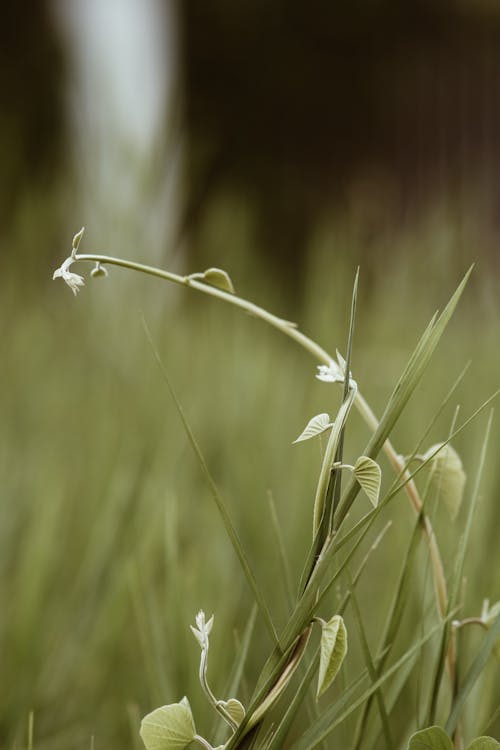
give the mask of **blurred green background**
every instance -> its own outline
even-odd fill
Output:
[[[2,396],[0,403],[0,747],[25,748],[29,713],[34,712],[36,749],[85,748],[140,747],[138,720],[148,710],[188,694],[201,732],[210,732],[211,719],[196,681],[198,648],[188,628],[199,608],[216,615],[209,675],[221,695],[253,603],[143,331],[141,317],[145,317],[213,475],[226,500],[279,627],[286,622],[287,608],[267,496],[272,491],[295,580],[307,549],[314,485],[320,459],[318,444],[290,445],[313,414],[335,410],[340,394],[314,379],[316,362],[261,323],[207,298],[113,268],[107,280],[90,280],[76,300],[51,274],[69,253],[71,237],[85,223],[82,252],[101,251],[188,273],[216,265],[228,270],[239,293],[293,321],[332,352],[344,349],[352,283],[357,265],[362,266],[353,371],[364,394],[379,414],[419,335],[436,308],[442,307],[471,263],[475,272],[428,375],[396,429],[394,444],[403,455],[410,452],[464,363],[473,360],[467,377],[430,436],[428,444],[446,438],[456,402],[464,418],[498,387],[499,274],[497,169],[500,155],[500,12],[490,3],[378,3],[184,2],[60,2],[8,5],[1,28],[0,193]],[[484,597],[500,600],[497,428],[495,424],[467,568],[464,615],[478,614]],[[360,586],[360,605],[371,621],[369,638],[376,645],[412,523],[411,511],[402,497],[383,517],[394,522]],[[491,665],[484,677],[488,700],[472,695],[466,732],[480,728],[500,700],[497,666]],[[416,634],[430,586],[427,556],[422,548],[403,640]],[[485,414],[456,441],[471,484],[485,427]],[[250,689],[271,644],[258,622],[241,698]],[[450,566],[464,515],[453,525],[438,511],[434,519],[445,562]],[[352,417],[346,450],[354,459],[369,437],[360,419]],[[413,708],[427,689],[418,679],[404,698]],[[464,639],[465,667],[481,638],[475,632]],[[359,660],[354,636],[349,676],[354,678]],[[349,725],[337,736],[349,747]],[[399,739],[416,727],[402,724]],[[383,460],[386,484],[391,470]]]

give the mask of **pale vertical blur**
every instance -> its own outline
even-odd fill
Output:
[[[172,149],[167,159],[159,166],[158,152],[162,150],[173,109],[177,106],[178,59],[179,55],[175,3],[153,0],[54,0],[54,13],[66,46],[70,82],[66,93],[73,157],[77,178],[82,221],[91,229],[91,239],[102,247],[111,242],[112,247],[133,248],[135,252],[153,259],[174,232],[178,202],[180,147]]]

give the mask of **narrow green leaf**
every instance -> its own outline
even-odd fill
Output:
[[[342,694],[336,702],[326,709],[316,721],[312,723],[305,733],[293,743],[290,750],[311,750],[316,747],[331,734],[334,729],[362,706],[371,695],[388,679],[405,665],[439,629],[439,625],[431,628],[422,638],[418,640],[389,668],[371,686],[355,699],[352,695]]]
[[[500,747],[500,743],[496,740],[488,736],[485,736],[474,739],[468,747],[467,750],[498,750]]]
[[[294,693],[283,717],[279,723],[266,750],[281,750],[285,745],[286,737],[294,720],[297,716],[300,707],[306,695],[318,666],[319,649],[317,649],[298,688]]]
[[[344,426],[355,399],[355,391],[353,388],[350,392],[347,398],[341,405],[338,412],[332,427],[324,457],[315,496],[313,516],[313,536],[317,535],[322,520],[325,516],[325,503],[330,480],[332,463],[334,462]]]
[[[356,460],[354,468],[354,475],[360,485],[365,492],[373,506],[377,507],[380,493],[381,481],[381,469],[377,462],[366,456],[362,456]]]
[[[317,699],[325,692],[332,683],[339,671],[347,652],[347,633],[343,619],[340,615],[335,615],[322,627],[321,644],[320,665],[317,692]]]
[[[143,326],[154,356],[157,362],[180,418],[189,441],[198,460],[200,467],[210,489],[212,496],[222,520],[227,534],[240,563],[242,570],[253,593],[258,606],[269,633],[279,652],[281,653],[278,636],[268,607],[262,594],[236,529],[233,524],[225,503],[211,474],[205,459],[188,422],[183,409],[171,383],[165,367],[157,350],[146,322],[143,317]]]
[[[463,576],[465,558],[479,495],[479,489],[486,458],[486,454],[491,428],[493,413],[491,410],[489,417],[483,441],[474,485],[468,505],[465,527],[457,546],[455,557],[455,564],[449,588],[448,605],[448,613],[458,605]],[[429,724],[433,723],[436,714],[438,698],[443,674],[450,635],[451,624],[443,625],[441,641],[431,690],[427,716]],[[454,724],[452,728],[447,724],[446,729],[450,734],[454,731],[458,718],[458,714],[453,718]],[[454,706],[457,705],[462,689],[454,699]],[[447,721],[450,722],[452,713]],[[465,700],[465,693],[462,700]]]
[[[248,654],[258,611],[256,602],[254,603],[244,631],[241,643],[239,646],[238,652],[233,664],[230,678],[228,682],[228,687],[225,693],[230,695],[234,695],[239,693],[244,668]],[[219,716],[216,720],[212,733],[216,745],[221,743],[226,735],[227,729],[227,723]]]
[[[232,282],[227,272],[221,269],[213,267],[204,271],[201,279],[210,285],[231,293],[234,294],[235,290]]]
[[[352,611],[358,629],[363,656],[371,681],[375,682],[380,673],[377,670],[372,657],[360,608],[358,602],[357,596],[353,590],[351,599],[352,603]],[[375,694],[378,706],[383,731],[386,750],[393,750],[394,745],[388,719],[388,715],[385,700],[382,692],[379,688]],[[349,570],[347,570],[347,575],[349,587],[352,588],[352,579]]]
[[[424,454],[423,459],[429,461],[430,474],[429,479],[429,495],[436,502],[443,501],[453,521],[457,515],[461,505],[466,480],[466,476],[460,457],[454,448],[449,444],[437,444],[433,446]]]
[[[408,750],[453,750],[453,744],[451,739],[441,727],[437,726],[432,726],[432,727],[416,732],[410,739],[408,746]]]
[[[332,426],[329,415],[326,413],[321,413],[312,418],[308,423],[303,431],[294,442],[294,444],[311,438],[322,433]]]
[[[182,750],[190,744],[196,735],[196,731],[192,714],[188,700],[185,696],[179,703],[170,704],[156,709],[143,718],[140,729],[140,735],[147,750]]]

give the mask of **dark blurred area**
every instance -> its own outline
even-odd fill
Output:
[[[26,3],[21,2],[4,4],[0,29],[0,86],[1,96],[0,119],[0,160],[2,165],[0,181],[0,239],[5,240],[19,207],[27,191],[43,191],[51,188],[67,156],[67,131],[64,104],[65,64],[63,44],[55,30],[49,4],[45,2]]]
[[[184,110],[178,133],[185,146],[185,172],[177,241],[196,257],[203,257],[205,220],[216,202],[227,195],[242,202],[253,218],[255,253],[281,273],[288,268],[291,284],[300,279],[312,235],[318,224],[340,214],[358,226],[360,232],[352,263],[362,262],[366,275],[373,274],[382,254],[398,252],[379,239],[399,226],[406,226],[437,206],[459,224],[474,212],[482,232],[474,253],[495,256],[499,199],[495,176],[499,155],[500,103],[500,13],[494,3],[416,2],[337,3],[317,2],[202,2],[191,0],[175,5],[180,32],[180,92],[173,105]],[[3,12],[1,55],[2,102],[0,125],[2,237],[6,234],[25,191],[46,190],[67,163],[70,129],[64,107],[68,63],[50,2],[31,5],[9,4]],[[456,244],[456,262],[468,262],[469,236],[464,248]],[[160,18],[167,5],[157,2],[154,10]]]
[[[498,224],[498,193],[494,185],[499,153],[500,100],[500,14],[494,6],[440,2],[311,3],[254,1],[206,3],[194,0],[183,4],[186,106],[189,135],[190,212],[186,224],[192,230],[217,191],[235,191],[254,207],[258,217],[258,245],[278,267],[301,268],[307,243],[318,221],[340,209],[350,211],[366,232],[363,266],[365,270],[379,259],[370,257],[372,235],[413,219],[437,202],[468,200],[477,190],[491,232]],[[485,252],[492,252],[497,237],[482,236]]]

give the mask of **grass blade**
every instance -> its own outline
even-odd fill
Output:
[[[448,604],[448,612],[457,605],[463,573],[464,563],[474,515],[478,500],[480,484],[484,467],[493,414],[491,410],[489,417],[485,434],[482,445],[478,468],[474,487],[471,495],[465,527],[457,549],[456,562],[450,592]],[[440,648],[427,715],[429,727],[434,723],[439,693],[450,636],[450,624],[448,623],[443,626]]]
[[[432,628],[397,660],[384,674],[355,700],[350,702],[352,696],[342,695],[336,703],[324,712],[320,718],[291,746],[291,750],[312,750],[332,733],[335,728],[340,724],[352,713],[365,703],[368,698],[390,677],[403,667],[440,628],[440,623]]]
[[[422,336],[409,360],[407,365],[392,394],[378,426],[362,454],[375,460],[412,394],[419,383],[462,294],[473,267],[471,267],[437,320],[433,318]],[[359,491],[359,484],[355,481],[351,481],[349,488],[338,510],[336,520],[336,528],[338,528],[349,510]]]
[[[351,598],[351,604],[354,617],[359,633],[361,648],[366,667],[372,683],[376,682],[377,678],[380,674],[375,665],[371,654],[361,613],[355,593],[352,589]],[[377,701],[383,731],[385,740],[385,747],[389,750],[391,750],[394,746],[389,725],[388,716],[383,695],[381,690],[377,690],[374,694]],[[350,588],[352,588],[351,578],[348,570],[348,576]]]
[[[450,735],[454,732],[460,718],[460,714],[467,697],[478,679],[481,675],[486,665],[497,640],[500,635],[500,614],[489,630],[476,657],[470,667],[460,689],[453,702],[452,708],[446,724],[446,730]]]
[[[244,668],[248,655],[257,615],[257,606],[255,602],[252,608],[250,615],[247,622],[237,657],[235,661],[226,694],[229,697],[236,697],[238,693],[242,678]],[[214,747],[223,743],[224,737],[227,733],[227,725],[222,718],[217,720],[217,727],[214,733]]]
[[[240,563],[243,572],[252,591],[264,622],[273,641],[279,650],[279,642],[277,633],[272,620],[271,615],[255,577],[237,532],[233,524],[225,503],[209,470],[206,462],[192,431],[179,401],[174,390],[145,320],[143,318],[143,325],[145,333],[163,377],[182,422],[185,432],[197,458],[201,469],[204,475],[224,525],[227,534]]]

